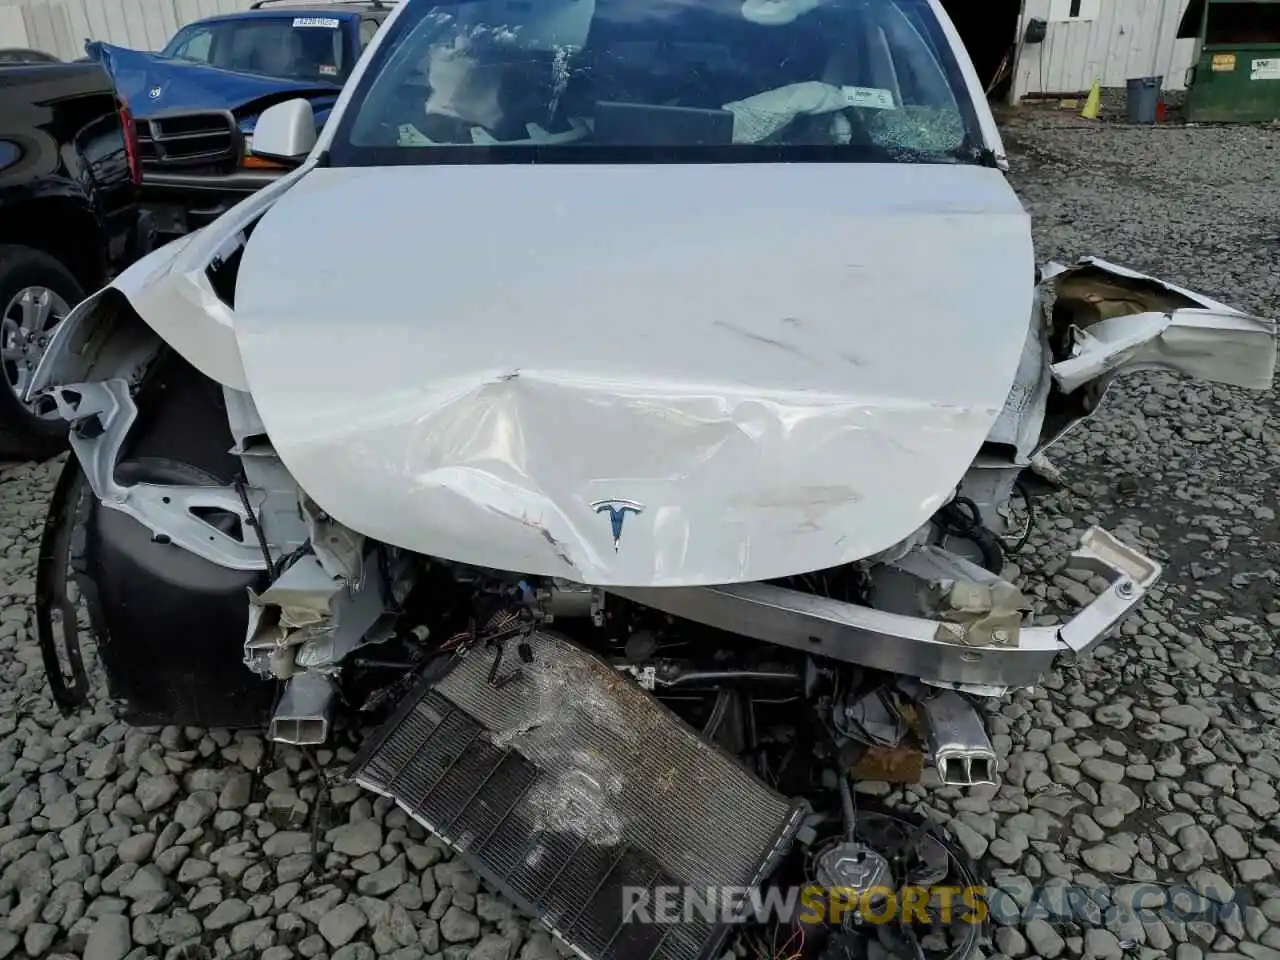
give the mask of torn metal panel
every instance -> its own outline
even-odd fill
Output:
[[[24,401],[30,402],[53,386],[65,385],[119,378],[136,385],[161,348],[162,342],[152,329],[139,317],[119,291],[104,288],[79,303],[56,328],[26,390]]]
[[[284,464],[321,509],[348,528],[404,549],[476,566],[568,579],[589,585],[679,586],[761,580],[858,560],[891,546],[919,528],[952,493],[1006,402],[1036,296],[1028,218],[998,170],[970,165],[861,164],[851,190],[847,165],[746,165],[316,168],[257,224],[238,271],[235,332],[257,409]],[[406,218],[450,224],[407,246],[382,243]],[[315,224],[340,222],[348,243],[343,270],[316,269],[334,256]],[[424,266],[449,279],[421,299],[403,284]]]
[[[381,622],[397,598],[387,595],[387,586],[394,588],[404,574],[402,568],[388,585],[381,576],[365,576],[352,580],[332,576],[313,553],[298,558],[260,595],[250,592],[250,617],[245,646],[246,663],[257,671],[285,678],[300,670],[333,670],[353,650],[362,645],[387,639],[389,632]],[[378,559],[372,551],[361,561],[361,569],[378,569]]]
[[[1046,280],[1053,280],[1059,289],[1066,280],[1088,274],[1089,269],[1108,275],[1114,281],[1135,292],[1141,290],[1158,291],[1178,301],[1180,306],[1195,306],[1216,311],[1245,315],[1234,308],[1199,293],[1172,283],[1096,257],[1082,257],[1075,267],[1066,267],[1059,264],[1052,264],[1042,269],[1042,277]]]
[[[1269,389],[1275,373],[1275,330],[1273,321],[1250,317],[1239,312],[1202,309],[1180,309],[1170,313],[1147,313],[1103,319],[1085,329],[1076,329],[1073,356],[1052,365],[1053,376],[1064,392],[1070,393],[1084,385],[1105,376],[1145,369],[1168,369],[1204,380],[1253,389]]]
[[[1064,392],[1071,393],[1088,383],[1104,383],[1117,373],[1145,369],[1168,369],[1201,379],[1254,389],[1270,389],[1275,369],[1275,321],[1254,317],[1213,299],[1183,287],[1095,258],[1084,258],[1072,268],[1055,264],[1042,269],[1042,287],[1056,297],[1053,307],[1054,336],[1067,339],[1068,356],[1061,355],[1052,368],[1055,381]]]

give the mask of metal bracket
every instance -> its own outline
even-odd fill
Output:
[[[1150,588],[1160,577],[1162,568],[1160,564],[1121,542],[1102,528],[1094,527],[1086,531],[1068,563],[1070,568],[1092,571],[1110,582],[1110,587],[1059,630],[1059,639],[1076,655],[1084,654],[1104,638],[1119,621],[1141,602]]]
[[[82,466],[91,489],[104,506],[130,516],[151,530],[155,538],[170,542],[213,563],[235,570],[264,570],[266,565],[243,504],[234,488],[223,486],[183,486],[140,483],[125,487],[115,479],[115,469],[125,440],[138,414],[127,380],[116,379],[54,387],[50,391],[61,416],[71,424],[69,442]],[[201,509],[233,514],[239,521],[240,538],[231,535],[198,516]]]

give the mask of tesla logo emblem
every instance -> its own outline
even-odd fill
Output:
[[[611,530],[615,551],[618,550],[627,513],[641,514],[645,507],[637,502],[626,500],[602,500],[593,502],[591,505],[595,512],[602,514],[607,513],[611,524]]]

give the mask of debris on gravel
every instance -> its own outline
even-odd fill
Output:
[[[1002,785],[963,793],[932,778],[906,790],[861,784],[891,804],[905,801],[949,821],[962,845],[991,872],[995,957],[1280,957],[1280,659],[1280,528],[1276,520],[1277,398],[1145,372],[1118,381],[1094,423],[1068,434],[1049,452],[1066,485],[1038,502],[1029,538],[1011,562],[1040,623],[1052,623],[1084,601],[1088,585],[1063,568],[1070,546],[1087,525],[1101,523],[1165,563],[1165,580],[1096,654],[1052,672],[1041,687],[988,704],[990,730],[1001,759]],[[292,748],[272,749],[258,734],[217,730],[129,728],[112,717],[103,689],[80,715],[61,718],[46,689],[31,615],[37,543],[59,462],[0,469],[0,958],[350,960],[552,960],[569,952],[474,876],[435,839],[386,800],[368,796],[336,779],[359,737],[349,729],[318,755],[327,785]],[[1252,128],[1135,128],[1027,111],[1006,121],[1013,180],[1032,212],[1040,261],[1094,254],[1191,287],[1246,310],[1272,316],[1280,305],[1280,275],[1268,237],[1280,219],[1275,172],[1280,130]],[[1100,892],[1065,920],[1048,910],[1028,919],[1029,905],[1067,887]]]

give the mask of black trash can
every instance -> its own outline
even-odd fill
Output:
[[[1163,76],[1132,78],[1127,80],[1127,119],[1130,124],[1153,124],[1157,122]]]

